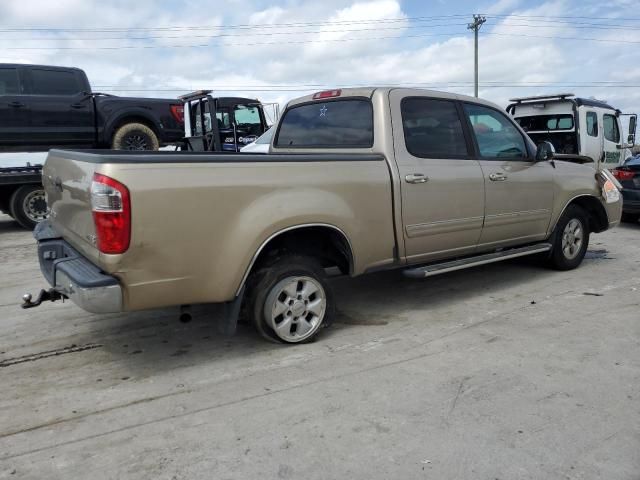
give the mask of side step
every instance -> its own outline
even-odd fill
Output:
[[[509,259],[550,251],[553,246],[549,243],[540,243],[533,245],[507,249],[492,253],[469,257],[457,260],[438,263],[428,265],[404,270],[403,274],[410,278],[423,278],[454,271],[476,266],[493,263]]]

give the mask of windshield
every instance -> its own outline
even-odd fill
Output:
[[[237,128],[245,130],[250,134],[258,136],[262,133],[262,121],[259,109],[257,106],[239,105],[234,106],[234,116]]]

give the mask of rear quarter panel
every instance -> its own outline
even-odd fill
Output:
[[[100,255],[100,265],[104,270],[120,278],[125,286],[125,307],[130,310],[172,305],[229,301],[233,298],[254,255],[269,237],[283,229],[299,225],[321,223],[336,226],[345,233],[352,245],[354,257],[353,274],[393,262],[395,244],[389,171],[384,160],[379,161],[255,162],[172,164],[104,164],[96,166],[98,172],[112,177],[129,186],[132,206],[132,241],[128,251],[120,256]]]

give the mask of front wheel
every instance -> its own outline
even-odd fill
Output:
[[[46,201],[45,191],[41,185],[23,185],[16,190],[12,195],[10,201],[10,215],[24,228],[31,230],[35,228],[36,224],[42,221],[48,217],[48,209]]]
[[[317,335],[321,328],[330,324],[334,314],[334,304],[332,291],[321,265],[312,257],[290,254],[281,257],[269,265],[254,273],[250,282],[250,294],[247,312],[259,333],[266,339],[280,343],[292,344],[309,342]]]
[[[588,245],[590,234],[588,220],[584,210],[576,205],[569,205],[559,220],[552,236],[552,250],[549,259],[550,266],[558,270],[569,270],[578,267],[584,258]]]

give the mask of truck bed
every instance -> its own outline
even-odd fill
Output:
[[[279,154],[275,155],[230,153],[83,151],[51,150],[42,175],[52,212],[50,221],[57,232],[75,249],[105,272],[118,278],[124,287],[125,310],[135,310],[165,305],[225,302],[234,298],[255,256],[269,238],[293,227],[333,227],[349,239],[358,255],[354,258],[353,273],[357,274],[394,262],[395,242],[391,173],[384,156],[379,154]],[[124,185],[129,191],[131,207],[131,235],[128,250],[118,255],[100,253],[95,243],[96,233],[91,207],[90,183],[95,174],[107,176]],[[368,240],[373,236],[378,240],[373,243]]]

